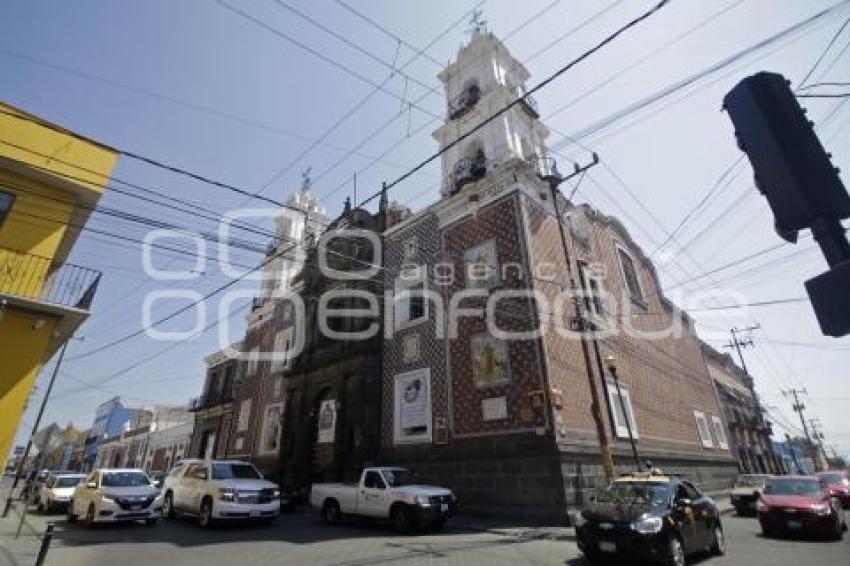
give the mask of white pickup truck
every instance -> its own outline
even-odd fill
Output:
[[[345,515],[385,519],[389,519],[396,531],[405,532],[415,526],[428,526],[440,529],[456,508],[456,498],[448,488],[415,484],[413,474],[407,469],[395,467],[375,467],[363,469],[359,484],[324,483],[312,485],[310,497],[311,506],[320,513],[326,522],[333,524],[339,523]]]

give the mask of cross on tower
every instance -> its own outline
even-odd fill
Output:
[[[479,9],[475,9],[472,13],[467,29],[467,33],[474,34],[479,33],[485,30],[487,22],[482,19],[483,14],[483,10]]]

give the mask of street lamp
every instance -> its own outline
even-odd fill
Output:
[[[617,360],[614,355],[610,354],[605,357],[605,365],[613,377],[623,418],[625,422],[632,451],[636,470],[640,471],[640,462],[631,424],[630,411],[627,411],[620,386],[617,371]]]

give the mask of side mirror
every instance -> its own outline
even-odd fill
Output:
[[[96,489],[97,487],[97,483],[95,482],[88,482],[84,485],[89,489]]]
[[[160,488],[161,486],[161,482],[158,480],[153,480],[152,482],[152,486],[155,488]]]

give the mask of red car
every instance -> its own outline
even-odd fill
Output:
[[[818,477],[827,484],[828,489],[833,497],[838,498],[845,509],[850,508],[850,477],[846,471],[836,470],[830,470],[818,473]]]
[[[831,496],[826,483],[816,476],[776,476],[769,480],[757,504],[758,517],[764,536],[771,536],[781,534],[799,534],[822,535],[836,540],[842,538],[846,526],[843,508],[837,498]]]

